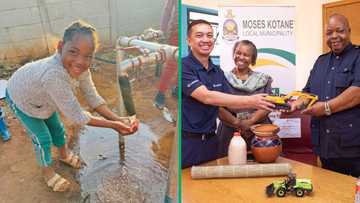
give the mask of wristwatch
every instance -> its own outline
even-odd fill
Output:
[[[324,113],[325,111],[325,115],[330,116],[332,112],[331,111],[329,103],[326,101],[324,104],[325,109]]]

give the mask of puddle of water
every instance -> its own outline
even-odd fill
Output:
[[[138,132],[132,135],[124,137],[125,143],[125,160],[121,162],[119,152],[119,138],[117,133],[110,129],[87,126],[80,137],[79,142],[80,155],[87,165],[80,171],[79,177],[83,196],[89,195],[86,199],[91,202],[160,202],[164,202],[167,180],[167,169],[155,160],[151,147],[152,143],[157,142],[158,136],[151,131],[150,127],[145,124],[141,123]]]

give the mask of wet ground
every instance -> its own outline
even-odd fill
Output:
[[[119,150],[119,137],[113,130],[90,127],[86,129],[80,140],[80,153],[86,165],[80,174],[80,180],[83,196],[89,195],[89,199],[93,201],[108,202],[164,202],[165,192],[167,180],[167,169],[154,159],[153,153],[151,149],[152,142],[157,141],[157,136],[147,125],[142,123],[138,132],[125,138],[125,158],[121,161]]]
[[[16,118],[9,112],[6,117],[12,137],[11,141],[4,143],[0,142],[0,203],[5,202],[160,202],[164,197],[167,180],[167,172],[175,127],[164,119],[160,111],[153,106],[152,102],[157,90],[158,78],[155,77],[155,67],[149,67],[131,72],[133,95],[138,117],[141,122],[140,129],[136,134],[125,137],[125,159],[121,164],[119,155],[118,134],[113,130],[89,127],[81,131],[80,140],[77,135],[80,130],[65,120],[70,146],[81,155],[87,165],[78,172],[55,161],[54,168],[72,182],[72,191],[63,194],[54,193],[45,185],[40,174],[40,170],[36,163],[30,140]],[[115,66],[110,64],[97,63],[92,70],[93,80],[100,94],[104,97],[111,109],[115,110],[119,101],[117,97]],[[177,112],[177,101],[167,93],[166,98],[167,106],[175,116]],[[52,157],[56,157],[56,149]],[[80,96],[80,102],[84,102]]]

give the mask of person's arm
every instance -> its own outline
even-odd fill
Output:
[[[332,99],[327,101],[331,110],[331,113],[334,113],[346,110],[355,107],[355,106],[360,104],[360,55],[355,62],[354,64],[352,76],[353,76],[353,80],[351,82],[351,86],[350,86],[346,89],[339,95]],[[312,107],[305,109],[302,113],[311,115],[316,116],[321,116],[325,115],[325,102],[316,102]]]
[[[227,125],[234,128],[243,130],[247,130],[248,129],[253,125],[262,120],[268,115],[269,111],[263,110],[258,110],[253,113],[249,119],[247,119],[241,120],[232,115],[229,111],[222,107],[220,108],[219,109],[219,119]]]
[[[94,109],[103,104],[106,104],[105,100],[99,95],[96,89],[89,70],[87,70],[79,76],[79,88],[87,103],[92,109]]]
[[[328,101],[328,103],[330,107],[332,113],[340,112],[353,107],[360,104],[360,87],[353,86],[349,86],[346,90],[336,97]],[[302,112],[302,113],[314,116],[321,116],[325,115],[325,102],[316,102],[315,104],[308,108],[303,111]]]
[[[57,108],[61,113],[75,124],[81,126],[86,125],[90,119],[88,115],[84,112],[79,103],[71,88],[70,82],[64,72],[58,71],[49,71],[43,75],[41,83],[43,88],[47,93],[50,97],[50,98],[55,104]]]
[[[99,95],[92,80],[90,71],[85,71],[80,77],[80,89],[90,107],[94,109],[98,113],[105,118],[110,121],[119,121],[115,123],[115,128],[112,128],[123,134],[127,134],[135,132],[138,129],[139,121],[135,119],[135,120],[128,119],[118,116],[110,110],[106,104],[105,100]],[[92,123],[98,123],[96,124],[104,123],[104,119],[99,118],[98,122],[94,121],[97,120],[93,117],[95,119]],[[114,125],[110,122],[109,122],[110,125]],[[97,126],[100,127],[107,127],[105,126]],[[129,127],[124,129],[124,126]]]
[[[103,104],[94,109],[96,112],[105,118],[112,121],[119,121],[126,125],[128,125],[136,131],[138,129],[139,121],[138,119],[132,119],[129,117],[121,117],[117,115],[109,109],[107,105]]]
[[[334,113],[346,110],[354,107],[360,104],[360,55],[359,51],[357,51],[359,56],[358,55],[357,59],[354,64],[352,76],[353,76],[353,81],[351,82],[351,86],[349,87],[339,95],[336,97],[328,101],[328,103],[332,112],[333,113]]]
[[[217,106],[222,106],[232,108],[250,108],[263,109],[270,110],[275,107],[274,105],[265,99],[266,94],[259,94],[251,96],[240,96],[228,94],[217,91],[212,91],[207,89],[202,83],[200,79],[195,70],[191,68],[192,64],[187,61],[183,59],[182,64],[182,91],[184,95],[190,96],[195,99],[205,104]]]
[[[120,117],[110,110],[107,105],[103,104],[99,106],[94,109],[95,111],[103,117],[109,120],[113,120],[114,121],[118,120],[119,121],[121,120]]]
[[[219,113],[218,115],[219,119],[227,125],[229,126],[237,129],[240,128],[240,120],[234,116],[226,109],[222,107],[219,108]]]
[[[253,113],[249,119],[241,120],[241,126],[242,130],[246,130],[250,129],[251,126],[257,123],[265,118],[269,113],[270,112],[265,110],[259,109]]]
[[[355,86],[351,86],[348,88],[338,96],[333,99],[328,101],[330,108],[333,114],[334,113],[339,112],[344,110],[349,109],[355,106],[360,104],[360,87]]]
[[[120,133],[122,134],[120,135],[128,135],[134,133],[137,129],[137,125],[132,125],[128,126],[123,123],[124,122],[118,121],[108,120],[103,118],[90,115],[88,115],[90,119],[87,125],[99,127],[111,128]]]
[[[306,105],[304,104],[307,104],[309,100],[304,97],[301,97],[296,100],[291,102],[290,107],[291,107],[290,110],[281,110],[281,112],[288,113],[292,113],[298,110],[302,110]],[[317,67],[318,60],[317,60],[314,65],[311,71],[310,72],[307,82],[305,86],[302,90],[302,91],[307,93],[311,93],[310,89],[312,78],[314,74],[315,70],[315,67]]]
[[[128,134],[134,132],[135,127],[129,126],[125,126],[122,122],[116,121],[110,121],[103,118],[97,117],[83,111],[73,92],[71,88],[70,83],[66,78],[61,72],[52,71],[47,73],[42,79],[42,83],[51,98],[55,103],[58,109],[68,118],[74,123],[79,126],[88,125],[111,128],[117,131],[122,134]]]
[[[207,89],[204,85],[201,85],[192,92],[191,96],[201,102],[205,104],[217,106],[223,106],[233,108],[248,108],[265,109],[270,111],[276,106],[265,99],[266,94],[258,94],[250,96],[244,96],[232,95],[216,91],[212,91]]]
[[[253,125],[263,120],[270,112],[271,111],[261,110],[263,109],[259,109],[252,113],[249,119],[242,120],[241,125],[242,123],[242,130],[247,130]],[[272,85],[273,79],[269,76],[263,76],[267,78],[267,82],[263,90],[265,94],[266,93],[271,94],[272,92]]]
[[[339,95],[331,100],[327,101],[329,105],[332,114],[333,113],[334,113],[346,110],[354,107],[360,104],[360,55],[355,62],[353,69],[353,74],[352,72],[353,79],[350,86],[346,89]],[[302,111],[302,113],[307,114],[314,116],[321,116],[325,115],[325,102],[316,102],[314,105],[309,108]]]

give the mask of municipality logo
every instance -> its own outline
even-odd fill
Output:
[[[227,9],[227,14],[225,16],[226,19],[223,25],[223,39],[229,41],[233,41],[238,39],[239,38],[238,33],[238,26],[235,20],[234,19],[235,15],[233,14],[231,9],[229,9],[228,11]]]

